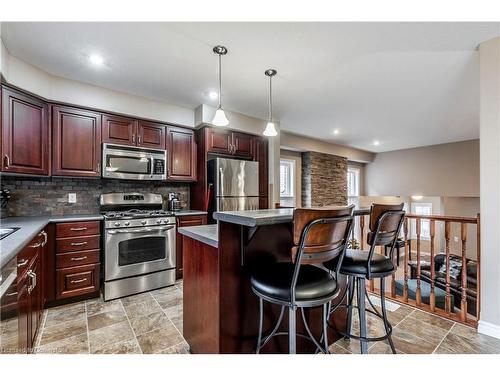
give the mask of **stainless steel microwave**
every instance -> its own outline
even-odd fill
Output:
[[[167,159],[166,150],[161,150],[118,145],[104,143],[102,155],[102,176],[106,178],[142,180],[166,180]]]

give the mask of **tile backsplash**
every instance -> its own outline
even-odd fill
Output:
[[[190,184],[180,183],[152,182],[103,179],[66,178],[54,177],[31,177],[1,176],[0,187],[9,189],[11,197],[6,208],[1,210],[1,217],[14,216],[27,216],[73,214],[93,214],[99,212],[99,197],[101,193],[122,192],[146,192],[162,194],[164,198],[164,208],[170,192],[180,193],[181,204],[183,209],[189,208]],[[76,203],[68,203],[68,193],[76,193]]]

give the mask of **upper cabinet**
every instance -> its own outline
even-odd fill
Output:
[[[268,196],[268,163],[268,140],[262,137],[259,137],[254,140],[253,160],[259,162],[259,196],[267,198]],[[268,208],[266,207],[261,207],[259,208]]]
[[[194,133],[192,130],[174,127],[168,127],[167,132],[167,142],[168,172],[167,177],[169,180],[184,181],[196,181],[196,159],[197,151]]]
[[[159,124],[151,122],[139,120],[137,123],[137,146],[159,149],[165,149],[165,140],[166,126]]]
[[[53,106],[52,115],[53,141],[53,175],[63,176],[100,177],[101,141],[101,114],[95,112],[68,107],[60,106]]]
[[[242,157],[251,158],[253,151],[253,144],[255,136],[223,129],[219,129],[208,127],[206,129],[205,127],[207,143],[207,152],[231,155]]]
[[[37,98],[3,87],[2,90],[2,156],[1,169],[5,172],[9,172],[42,175],[49,175],[49,136],[48,107],[45,102]]]
[[[136,120],[131,118],[104,114],[102,121],[102,142],[109,143],[145,147],[159,149],[165,149],[165,125],[155,123],[141,120]]]
[[[106,143],[120,144],[127,145],[135,145],[136,141],[136,121],[130,118],[110,115],[103,115],[102,120],[102,141]]]

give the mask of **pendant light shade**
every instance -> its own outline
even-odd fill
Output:
[[[229,125],[229,122],[222,108],[221,101],[222,103],[222,92],[221,88],[222,88],[221,65],[221,56],[227,54],[227,48],[221,45],[213,47],[213,52],[218,55],[219,79],[219,93],[218,97],[219,103],[216,112],[212,121],[212,125],[221,127]]]
[[[278,136],[276,135],[279,133],[277,133],[275,125],[272,118],[272,104],[273,106],[272,97],[272,77],[276,75],[277,71],[273,69],[269,69],[265,71],[265,75],[269,77],[269,116],[267,124],[265,129],[263,133],[263,135],[270,137]]]
[[[273,137],[277,135],[277,131],[276,130],[275,125],[273,122],[269,121],[266,126],[265,131],[264,129],[263,135],[270,137]]]

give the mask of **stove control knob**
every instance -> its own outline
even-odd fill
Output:
[[[157,224],[161,224],[162,222],[162,220],[157,220],[156,222]]]
[[[120,223],[119,222],[115,222],[114,225],[115,227],[119,227],[120,225]]]
[[[141,223],[143,225],[144,225],[148,222],[146,220],[142,220]]]
[[[126,221],[124,224],[125,226],[129,226],[130,224],[130,222]]]

